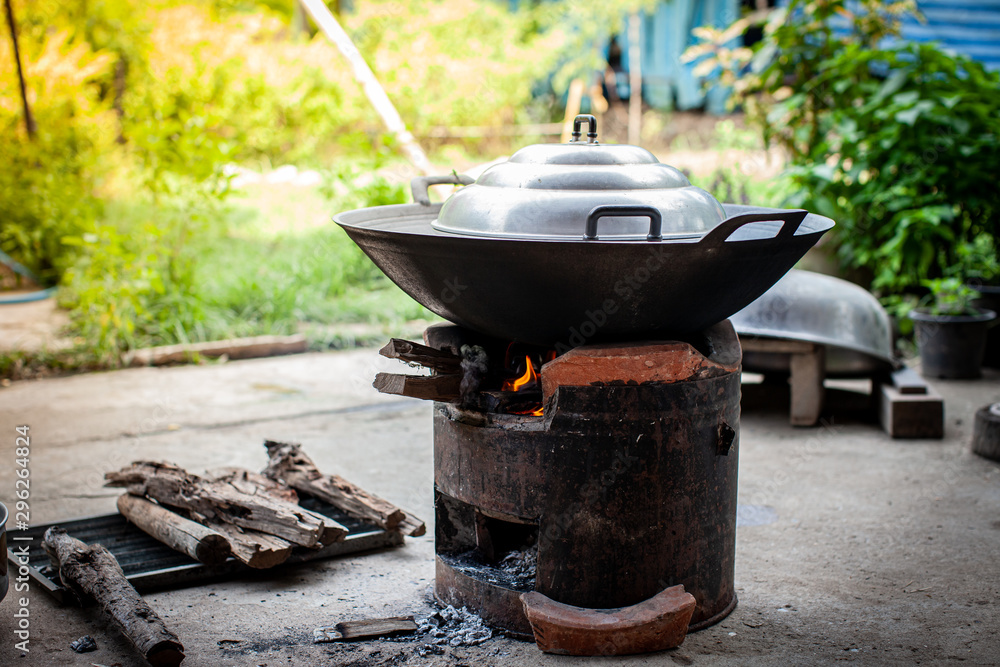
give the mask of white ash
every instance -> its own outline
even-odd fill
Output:
[[[522,551],[513,551],[503,558],[498,564],[499,569],[509,576],[517,580],[532,581],[535,577],[537,566],[537,548],[533,546],[527,548]]]
[[[446,646],[454,647],[479,645],[492,637],[492,631],[485,625],[480,617],[465,607],[457,609],[450,605],[418,623],[418,633],[427,635],[427,641],[416,651],[421,657],[431,654],[441,654]]]

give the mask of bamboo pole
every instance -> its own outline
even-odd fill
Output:
[[[13,11],[12,0],[5,0],[6,13],[8,25],[9,26],[18,76],[26,129],[29,139],[34,139],[37,131],[37,127],[33,116],[31,112],[26,92],[26,84],[22,66],[16,27],[16,23]]]
[[[408,160],[425,175],[431,175],[433,170],[427,157],[405,125],[399,114],[372,71],[346,32],[322,0],[298,0],[316,23],[319,28],[336,46],[352,66],[355,79],[361,84],[366,95],[379,114],[386,126],[400,144]]]
[[[580,77],[572,80],[569,88],[561,137],[561,142],[565,143],[570,142],[574,119],[580,112],[582,98],[585,88],[585,82]]]
[[[628,25],[629,57],[629,78],[630,92],[628,122],[628,144],[638,145],[641,140],[642,88],[640,14],[634,13],[629,16]]]

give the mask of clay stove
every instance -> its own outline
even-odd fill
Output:
[[[521,595],[534,590],[557,603],[599,610],[637,605],[678,584],[695,598],[688,629],[694,631],[718,622],[735,607],[734,571],[741,353],[736,334],[727,320],[685,340],[617,343],[577,347],[553,359],[555,352],[535,351],[535,358],[544,362],[532,384],[531,352],[522,392],[489,391],[497,363],[492,363],[474,400],[467,391],[462,403],[435,402],[434,435],[436,530],[436,595],[441,602],[475,610],[488,624],[526,640],[533,636]],[[477,344],[491,360],[511,358],[511,346],[451,325],[428,328],[424,340],[430,347],[461,354]]]

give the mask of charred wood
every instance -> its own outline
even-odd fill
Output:
[[[462,399],[461,389],[462,375],[417,376],[385,373],[377,373],[373,386],[381,393],[406,396],[419,399],[453,403],[459,403]]]
[[[304,494],[316,497],[334,505],[350,516],[373,523],[386,530],[396,530],[413,537],[423,535],[426,531],[425,524],[388,501],[368,492],[340,476],[321,473],[309,456],[303,452],[300,445],[266,440],[265,444],[270,461],[263,474],[274,480],[278,480]]]
[[[160,505],[141,497],[126,493],[118,498],[117,505],[119,512],[135,525],[164,544],[207,565],[215,565],[224,562],[230,554],[230,543],[222,534],[178,514]]]
[[[62,528],[54,527],[45,532],[43,545],[53,563],[59,569],[61,582],[82,597],[93,599],[146,660],[156,667],[174,667],[184,660],[184,649],[177,636],[169,630],[153,609],[143,600],[127,580],[114,556],[102,545],[88,545],[70,536]]]
[[[105,474],[106,486],[127,488],[130,494],[148,497],[162,504],[184,509],[211,520],[226,523],[276,536],[300,546],[315,547],[344,539],[348,530],[333,520],[289,502],[278,500],[264,490],[249,495],[227,481],[208,481],[170,464],[149,462],[135,462],[129,467]]]

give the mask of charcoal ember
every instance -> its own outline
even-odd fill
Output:
[[[83,653],[95,651],[98,647],[96,642],[90,635],[86,635],[70,643],[70,648],[77,653]]]

